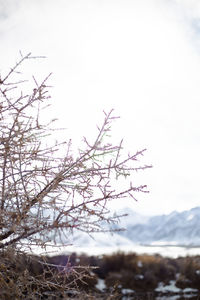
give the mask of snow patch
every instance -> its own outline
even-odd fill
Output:
[[[185,288],[183,291],[183,293],[198,293],[198,289],[189,288]]]
[[[194,218],[194,214],[190,214],[187,218],[187,221],[189,221],[193,219]]]
[[[137,265],[139,268],[143,267],[143,264],[140,260],[139,262],[138,260]]]
[[[99,278],[97,284],[95,286],[98,290],[103,291],[107,288],[106,287],[105,280]]]
[[[134,293],[134,290],[130,289],[125,289],[125,288],[121,290],[122,294],[126,295],[132,293]]]
[[[169,285],[164,285],[163,282],[161,282],[159,283],[157,288],[154,290],[157,292],[168,293],[166,292],[176,293],[180,293],[182,290],[179,288],[175,286],[176,281],[175,280],[171,280],[169,283]]]

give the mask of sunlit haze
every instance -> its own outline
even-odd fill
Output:
[[[46,59],[32,62],[28,72],[39,78],[43,78],[53,71],[50,82],[53,87],[50,91],[52,98],[51,114],[59,119],[58,125],[67,128],[66,137],[78,144],[82,136],[94,136],[97,124],[100,124],[103,118],[103,110],[108,111],[114,109],[116,115],[122,117],[113,125],[113,142],[124,138],[124,148],[131,152],[148,148],[140,163],[152,164],[153,168],[140,173],[136,173],[133,181],[148,185],[149,194],[137,194],[138,202],[122,200],[115,207],[131,206],[136,212],[148,215],[169,213],[174,210],[181,211],[200,205],[199,181],[200,177],[200,24],[200,2],[188,0],[59,0],[0,0],[0,71],[4,71],[13,65],[19,57],[19,51],[25,54],[30,52],[34,55],[45,55]]]

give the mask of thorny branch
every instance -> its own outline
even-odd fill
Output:
[[[113,116],[113,111],[104,114],[104,121],[98,129],[97,136],[92,144],[84,137],[82,149],[77,157],[73,156],[71,140],[58,144],[52,144],[53,133],[49,126],[51,122],[46,125],[42,124],[39,113],[49,102],[47,79],[48,81],[49,75],[39,85],[34,76],[32,92],[24,94],[20,89],[20,84],[25,81],[14,78],[23,74],[17,72],[19,67],[27,60],[34,58],[29,54],[22,57],[0,82],[0,127],[1,131],[0,142],[0,192],[1,196],[0,203],[0,248],[4,248],[10,245],[16,246],[28,239],[34,244],[36,240],[38,245],[43,245],[51,240],[48,234],[53,233],[60,237],[67,232],[71,233],[75,230],[83,231],[89,233],[109,229],[101,227],[106,223],[115,222],[119,217],[111,215],[107,207],[107,202],[117,199],[135,197],[136,192],[148,192],[145,185],[133,186],[131,182],[135,171],[147,169],[152,166],[139,164],[140,157],[144,154],[145,149],[126,156],[123,152],[123,141],[118,145],[108,144],[112,122],[118,118]],[[120,185],[120,178],[127,177],[127,186]],[[59,157],[59,149],[64,149],[64,155]],[[48,147],[43,141],[48,140]],[[115,189],[117,179],[119,183]]]

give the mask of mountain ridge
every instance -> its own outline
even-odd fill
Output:
[[[178,246],[193,247],[200,246],[200,207],[195,207],[189,210],[181,212],[174,211],[169,214],[149,217],[143,216],[133,211],[132,209],[128,208],[121,209],[117,214],[128,214],[128,216],[122,218],[120,222],[111,228],[117,230],[121,228],[125,228],[125,231],[114,232],[113,234],[98,233],[92,235],[92,239],[86,235],[75,234],[73,242],[82,246],[85,245],[96,247],[104,245],[108,246],[119,245],[129,245],[133,244],[155,246],[165,245]]]
[[[150,244],[162,243],[178,245],[195,246],[200,245],[200,207],[195,207],[187,211],[179,212],[174,211],[167,215],[161,215],[150,217],[149,218],[146,223],[142,224],[140,223],[130,226],[128,226],[126,231],[121,233],[123,235],[132,241],[141,244]]]

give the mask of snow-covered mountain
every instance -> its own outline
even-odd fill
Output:
[[[129,239],[133,242],[143,244],[160,244],[195,246],[200,245],[200,207],[197,207],[187,211],[179,212],[174,211],[168,215],[164,215],[151,217],[143,224],[140,223],[127,226],[127,231],[120,233]]]
[[[88,235],[82,234],[75,234],[73,243],[80,246],[103,247],[101,246],[109,247],[119,245],[124,246],[133,244],[148,245],[158,245],[195,246],[200,246],[200,206],[187,211],[179,212],[175,211],[167,215],[148,217],[142,216],[136,213],[129,208],[124,209],[119,212],[119,214],[128,214],[128,216],[123,218],[119,224],[115,226],[115,229],[120,228],[125,228],[126,230],[111,234],[107,233],[106,234],[100,233],[94,234],[92,240]]]

